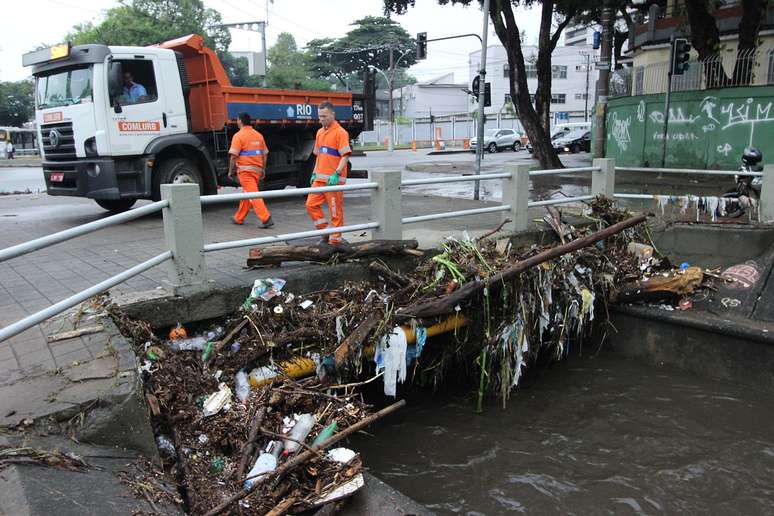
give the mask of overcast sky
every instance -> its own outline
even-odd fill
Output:
[[[85,21],[97,22],[104,18],[105,11],[118,2],[110,0],[24,0],[23,7],[5,8],[0,20],[0,81],[15,81],[29,76],[29,70],[21,66],[21,55],[40,45],[62,42],[72,26]],[[280,31],[293,33],[300,47],[312,39],[323,37],[338,37],[345,34],[353,21],[368,15],[382,15],[382,0],[276,0],[268,3],[268,18],[267,43],[270,48]],[[429,38],[481,31],[482,15],[478,7],[438,6],[436,0],[416,0],[417,6],[404,15],[394,17],[412,36],[419,32],[427,32]],[[468,81],[468,53],[481,48],[476,38],[463,39],[432,43],[428,47],[428,59],[411,68],[410,72],[420,80],[426,80],[454,71],[456,82]],[[206,6],[220,11],[224,22],[234,22],[262,20],[266,13],[266,0],[203,0]],[[539,27],[539,10],[522,10],[517,15],[520,28],[527,30],[527,43],[535,44]],[[231,50],[260,50],[260,35],[233,30]],[[490,25],[490,43],[499,43]]]

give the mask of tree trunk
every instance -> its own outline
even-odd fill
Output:
[[[318,244],[314,245],[278,245],[250,248],[246,266],[280,266],[283,262],[294,261],[327,262],[335,256],[338,260],[347,260],[376,255],[421,255],[422,251],[417,251],[418,243],[417,240],[378,240],[359,242],[343,245]]]
[[[542,2],[541,17],[538,45],[538,53],[536,65],[537,75],[537,88],[535,94],[535,107],[537,116],[544,130],[550,134],[550,112],[551,102],[552,68],[550,41],[550,33],[554,3],[552,0],[545,0]]]
[[[519,36],[520,32],[515,20],[510,0],[492,0],[490,4],[490,17],[493,22],[497,35],[504,47],[508,56],[510,91],[518,116],[526,131],[542,168],[546,169],[563,168],[562,164],[550,141],[550,136],[541,123],[535,110],[530,100],[526,77],[524,57]]]
[[[757,47],[757,40],[760,27],[762,21],[765,16],[765,12],[768,2],[767,0],[742,0],[743,14],[739,24],[737,57],[733,72],[733,84],[737,86],[744,85],[748,85],[752,79],[752,74],[755,64],[755,51]]]
[[[685,3],[690,30],[692,47],[697,51],[699,60],[705,62],[704,71],[707,89],[721,87],[729,82],[721,60],[717,57],[720,47],[719,31],[711,10],[710,0],[693,0]]]

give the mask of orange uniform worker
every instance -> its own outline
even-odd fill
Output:
[[[327,101],[323,101],[318,108],[318,117],[322,126],[317,133],[314,149],[314,153],[317,157],[311,180],[311,187],[333,186],[345,184],[349,159],[351,152],[348,132],[335,121],[334,105]],[[324,229],[329,226],[322,209],[322,204],[327,203],[332,226],[339,227],[344,226],[344,219],[343,192],[328,192],[324,193],[309,193],[306,203],[307,211],[316,229]],[[343,243],[342,233],[333,233],[322,238],[322,241],[335,245]]]
[[[243,112],[238,115],[237,124],[240,130],[233,136],[230,150],[229,177],[237,176],[244,192],[258,192],[260,180],[264,174],[267,157],[269,152],[263,136],[251,126],[251,119],[248,113]],[[252,206],[261,221],[260,228],[268,228],[274,225],[270,214],[263,200],[259,198],[240,201],[239,207],[232,220],[235,224],[242,225]]]

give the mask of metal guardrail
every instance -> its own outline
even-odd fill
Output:
[[[613,197],[647,199],[654,196],[643,194],[614,194],[615,173],[643,170],[631,167],[615,168],[613,159],[595,159],[592,167],[533,171],[528,164],[509,165],[506,172],[480,175],[426,178],[401,181],[401,171],[373,171],[370,182],[315,188],[307,188],[221,195],[200,196],[198,184],[162,185],[162,200],[136,209],[0,250],[0,262],[81,236],[91,232],[162,211],[165,237],[168,250],[127,270],[0,330],[0,341],[5,340],[104,291],[171,259],[169,282],[176,294],[200,290],[206,285],[206,271],[205,254],[229,249],[295,240],[338,233],[372,230],[373,238],[402,239],[402,225],[435,220],[501,212],[506,222],[505,231],[522,231],[529,226],[528,208],[587,201],[599,195]],[[365,223],[247,239],[203,244],[202,206],[256,198],[276,198],[302,196],[311,193],[367,191],[371,191],[372,220]],[[491,180],[503,180],[503,200],[501,205],[406,217],[402,217],[401,188],[419,185]],[[591,195],[534,201],[529,201],[529,177],[591,172]],[[764,178],[761,213],[768,220],[774,220],[774,189],[765,178],[774,176],[774,167],[767,166],[764,173],[750,173]],[[705,171],[678,169],[643,169],[668,173],[681,173],[719,175],[736,175],[737,171]]]
[[[764,176],[762,172],[747,172],[728,170],[703,170],[689,169],[667,168],[632,167],[631,167],[616,167],[616,172],[649,172],[661,174],[687,174],[692,175],[725,176],[739,176],[760,177]]]

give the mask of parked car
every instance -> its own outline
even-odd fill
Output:
[[[566,128],[560,128],[553,133],[551,137],[552,142],[556,140],[561,137],[562,137],[570,132],[570,130]],[[533,147],[531,143],[527,140],[525,147],[530,154],[533,153]]]
[[[484,149],[491,153],[508,148],[518,152],[522,148],[521,135],[513,129],[503,128],[497,128],[484,131]],[[472,152],[475,152],[478,141],[478,138],[472,138],[470,143]]]
[[[591,147],[591,142],[590,131],[583,129],[579,129],[570,132],[552,141],[553,146],[558,152],[577,153],[583,151],[589,152]]]

